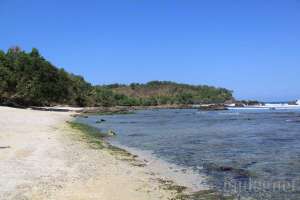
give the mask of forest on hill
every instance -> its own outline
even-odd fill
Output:
[[[0,50],[0,105],[23,106],[47,106],[60,105],[83,106],[145,106],[168,105],[178,105],[208,103],[223,103],[228,100],[233,100],[232,91],[224,88],[219,88],[203,85],[194,85],[182,84],[166,81],[152,81],[145,84],[134,83],[127,85],[122,84],[98,85],[94,86],[86,81],[83,77],[67,72],[63,68],[58,68],[53,65],[42,56],[37,49],[33,48],[30,52],[26,52],[17,47],[12,47],[5,52]]]

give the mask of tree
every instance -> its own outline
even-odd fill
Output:
[[[63,104],[78,106],[113,106],[117,105],[130,106],[139,106],[137,105],[152,106],[170,104],[184,104],[207,103],[220,103],[233,99],[232,91],[222,88],[217,88],[204,85],[193,86],[195,85],[181,84],[168,81],[152,81],[145,84],[133,83],[129,85],[120,84],[116,84],[100,86],[93,86],[80,76],[69,73],[62,69],[57,68],[44,58],[35,47],[28,54],[17,46],[9,49],[6,53],[0,50],[0,103],[4,104],[9,103],[28,106],[39,106]]]

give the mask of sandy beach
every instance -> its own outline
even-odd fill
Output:
[[[118,159],[107,151],[91,148],[83,142],[76,139],[76,130],[71,129],[65,121],[71,120],[71,112],[60,112],[38,111],[23,109],[19,109],[4,107],[0,107],[0,191],[0,199],[39,199],[53,199],[57,200],[62,199],[68,199],[73,200],[82,199],[87,200],[91,199],[112,200],[135,200],[158,199],[172,199],[175,195],[174,191],[162,188],[157,176],[147,168],[132,165],[125,161]]]

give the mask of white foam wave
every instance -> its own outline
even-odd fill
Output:
[[[259,106],[255,106],[239,107],[229,107],[229,109],[233,110],[237,110],[241,109],[245,110],[262,109],[272,109],[279,110],[284,109],[282,110],[287,109],[299,109],[300,111],[300,104],[294,105],[290,105],[286,103],[277,104],[267,103],[267,104]]]

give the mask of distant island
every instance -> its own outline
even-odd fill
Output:
[[[67,72],[62,68],[58,68],[42,57],[37,49],[33,48],[30,52],[25,52],[18,47],[14,47],[7,50],[8,52],[0,51],[0,104],[14,106],[50,106],[59,105],[82,106],[103,106],[107,107],[116,106],[147,106],[170,105],[181,105],[211,103],[221,103],[234,100],[232,91],[224,88],[219,88],[203,85],[193,85],[183,84],[167,81],[152,81],[145,84],[134,83],[127,85],[122,84],[100,85],[93,85],[87,82],[83,77]]]

